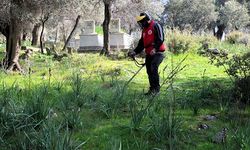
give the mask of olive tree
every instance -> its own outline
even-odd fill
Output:
[[[163,6],[161,1],[159,0],[130,0],[126,1],[120,0],[103,0],[104,8],[104,20],[103,25],[104,41],[104,45],[103,49],[101,53],[102,54],[108,55],[109,53],[110,46],[109,45],[109,26],[111,18],[120,18],[122,23],[122,27],[131,33],[135,28],[136,27],[136,23],[135,16],[139,15],[139,13],[143,12],[147,12],[152,15],[156,18],[158,18],[160,14],[161,14],[163,10]]]
[[[125,1],[121,0],[117,0],[112,10],[113,16],[121,19],[121,27],[130,33],[136,29],[137,25],[135,18],[137,16],[142,12],[146,12],[150,14],[154,19],[158,20],[160,17],[164,9],[164,5],[163,5],[162,1],[158,0],[144,0],[146,1],[138,0],[139,1],[131,0]]]
[[[222,7],[221,7],[219,16],[221,23],[223,23],[228,29],[229,30],[239,29],[245,27],[249,22],[249,17],[248,10],[246,6],[239,3],[239,2],[233,0],[231,1],[226,2],[224,6]]]
[[[19,57],[19,51],[21,35],[24,26],[27,26],[39,13],[39,6],[41,2],[38,0],[29,0],[25,1],[19,0],[2,0],[1,4],[0,5],[1,8],[0,13],[0,31],[6,38],[6,55],[2,64],[4,68],[11,70],[16,69],[21,70],[21,68],[18,61]]]
[[[25,0],[26,1],[20,0],[2,0],[0,4],[1,9],[0,12],[0,31],[6,38],[6,55],[2,65],[7,69],[10,70],[16,69],[21,70],[21,68],[18,61],[19,57],[20,42],[21,36],[24,26],[30,26],[36,23],[42,19],[44,21],[56,12],[61,13],[62,8],[66,10],[70,6],[75,5],[82,0],[74,0],[70,1],[66,0]]]
[[[215,11],[215,5],[213,0],[188,0],[190,1],[184,0],[169,0],[165,6],[165,10],[163,15],[165,15],[166,16],[167,24],[172,27],[177,27],[181,30],[185,29],[187,26],[191,26],[193,30],[198,31],[207,29],[209,26],[210,22],[215,21],[217,18],[217,14]]]

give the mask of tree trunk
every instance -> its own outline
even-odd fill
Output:
[[[41,53],[44,54],[43,40],[43,36],[45,24],[45,21],[43,21],[42,24],[42,28],[40,36],[40,45]]]
[[[22,35],[22,41],[26,41],[27,39],[27,32],[25,30]]]
[[[216,26],[218,27],[218,31],[216,33],[214,28],[214,36],[217,37],[218,40],[222,40],[223,34],[225,30],[226,26],[223,24],[221,25]]]
[[[38,44],[39,30],[41,25],[42,24],[38,23],[34,25],[32,32],[32,44],[30,45],[34,46],[37,46]]]
[[[109,33],[109,28],[111,17],[111,1],[107,1],[109,2],[104,2],[105,10],[105,18],[103,24],[104,42],[103,40],[104,44],[104,46],[100,54],[100,55],[104,55],[108,56],[109,54],[110,49],[110,45],[109,43],[110,41],[109,36],[110,38]]]
[[[76,18],[75,24],[71,32],[66,41],[62,50],[63,52],[65,50],[68,44],[74,33],[74,32],[76,29],[78,25],[80,19],[80,15],[78,15],[77,20]],[[68,53],[71,53],[69,50]]]
[[[42,26],[42,30],[40,36],[40,45],[41,53],[44,54],[44,49],[43,45],[44,47],[43,42],[43,36],[44,32],[45,24],[48,20],[50,16],[50,13],[46,13],[48,14],[44,14],[46,15],[42,18],[44,19],[41,19]]]
[[[5,63],[5,68],[8,70],[17,70],[21,71],[21,69],[20,65],[18,61],[19,61],[19,54],[20,44],[22,28],[20,24],[22,23],[17,20],[12,18],[9,27],[9,31],[6,37],[6,50]]]
[[[229,0],[217,0],[215,4],[217,4],[215,5],[222,7],[220,6],[225,6],[225,3]]]
[[[66,33],[65,26],[64,21],[62,25],[64,26],[62,26],[63,38],[63,42],[66,42]]]
[[[56,32],[54,44],[56,44],[58,39],[58,26],[57,24],[56,31]]]

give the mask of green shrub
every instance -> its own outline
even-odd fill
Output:
[[[239,43],[240,38],[242,38],[243,34],[243,33],[238,31],[234,31],[230,33],[229,33],[227,37],[227,40],[230,44],[234,44]]]
[[[184,53],[188,51],[194,51],[198,49],[200,44],[200,37],[197,36],[185,31],[181,32],[177,30],[169,31],[168,29],[167,34],[167,43],[168,49],[169,51],[174,53],[175,54],[179,54]]]
[[[228,64],[229,68],[227,71],[228,74],[233,77],[237,79],[248,78],[250,75],[250,52],[247,53],[241,56],[239,55],[234,55],[233,58],[226,62]]]
[[[250,35],[245,35],[247,34],[243,35],[239,40],[239,43],[242,44],[246,45],[244,46],[249,46],[249,41],[250,43],[249,38],[250,40]]]
[[[235,82],[234,93],[235,99],[246,104],[250,102],[250,95],[249,91],[250,87],[250,51],[242,56],[234,55],[234,57],[230,60],[227,63],[229,67],[229,69],[227,69],[227,73],[231,76],[235,78]]]
[[[249,77],[236,80],[234,90],[234,95],[236,99],[237,100],[244,103],[245,104],[249,104],[250,102],[250,91],[249,93],[250,85],[250,75]]]
[[[225,72],[231,77],[231,79],[234,83],[234,87],[233,91],[234,95],[234,99],[238,102],[242,102],[245,104],[249,103],[250,101],[250,96],[249,92],[250,86],[250,52],[249,52],[242,55],[236,55],[236,54],[230,59],[224,57],[216,56],[212,55],[210,59],[211,59],[212,63],[213,63],[218,66],[222,66],[225,68]]]
[[[186,40],[181,39],[177,39],[175,38],[170,41],[171,43],[168,44],[172,46],[169,46],[169,51],[175,53],[173,54],[178,54],[187,52],[188,51],[190,47],[189,46],[190,43],[185,41]]]

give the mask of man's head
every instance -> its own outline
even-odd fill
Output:
[[[137,22],[140,26],[142,28],[148,27],[149,25],[150,20],[151,20],[150,16],[146,13],[141,13],[139,17],[138,15],[137,18],[136,16]]]

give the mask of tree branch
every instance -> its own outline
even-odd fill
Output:
[[[63,52],[66,48],[66,47],[68,44],[73,35],[75,30],[77,27],[81,16],[79,14],[76,20],[75,24],[71,32],[66,41],[62,50]]]

